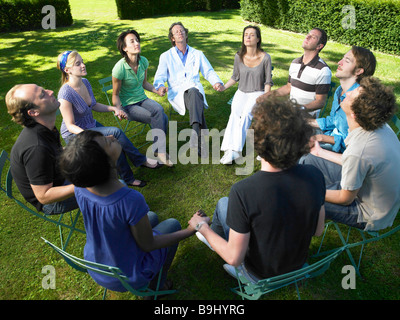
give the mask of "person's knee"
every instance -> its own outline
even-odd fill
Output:
[[[114,127],[110,127],[109,130],[109,135],[113,135],[114,137],[118,139],[120,137],[124,135],[124,133],[120,128]]]
[[[228,197],[224,197],[220,199],[219,198],[216,209],[215,214],[218,218],[219,220],[224,219],[224,218],[226,215],[228,204]]]
[[[203,96],[201,92],[196,88],[191,88],[189,89],[188,89],[187,93],[190,99],[192,99],[203,100]]]
[[[170,218],[164,221],[166,222],[164,223],[168,223],[168,225],[171,231],[169,232],[173,232],[178,231],[182,229],[181,225],[178,220],[177,220],[173,218]]]
[[[218,202],[219,206],[221,206],[226,207],[228,203],[229,198],[227,197],[223,197],[221,198],[220,198]]]

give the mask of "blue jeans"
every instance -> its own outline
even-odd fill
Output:
[[[229,241],[229,232],[230,228],[228,226],[226,222],[229,197],[222,197],[218,202],[214,214],[211,226],[211,229],[216,233],[227,241]],[[260,280],[259,278],[246,269],[244,262],[237,268],[241,274],[251,282],[255,283]],[[231,273],[232,276],[236,277],[235,273]]]
[[[96,121],[96,127],[88,129],[91,130],[96,131],[101,133],[105,136],[114,136],[118,141],[122,147],[122,151],[120,156],[117,162],[117,167],[118,173],[123,181],[127,183],[132,183],[135,179],[132,171],[128,162],[127,157],[128,157],[134,166],[137,167],[143,164],[147,159],[145,155],[141,154],[137,148],[135,147],[122,130],[116,127],[105,127],[100,123]],[[67,142],[75,135],[71,135],[63,139]]]
[[[175,232],[181,230],[181,225],[177,220],[172,218],[165,220],[160,223],[159,222],[157,214],[149,210],[148,217],[151,225],[154,230],[156,230],[162,234],[166,234]],[[165,263],[164,262],[160,283],[160,288],[162,288],[167,278],[168,271],[171,265],[176,253],[178,247],[178,243],[167,248],[167,255]],[[152,288],[156,288],[157,283],[158,279],[158,274],[151,282],[149,286]]]
[[[128,115],[129,120],[143,123],[150,124],[151,129],[157,129],[161,130],[165,134],[153,135],[153,142],[154,140],[153,149],[154,152],[165,153],[166,151],[166,135],[168,124],[168,118],[164,111],[163,107],[155,101],[150,99],[146,99],[135,104],[133,104],[123,107],[124,110]],[[159,147],[157,151],[156,145]],[[154,143],[159,142],[156,144]]]
[[[353,227],[364,229],[367,223],[363,222],[357,222],[359,215],[361,215],[361,211],[359,207],[358,203],[355,199],[350,205],[341,205],[325,202],[325,218],[331,220]],[[310,164],[318,168],[324,176],[327,190],[340,190],[341,188],[340,181],[341,183],[341,166],[337,164],[311,154],[309,154],[302,157],[299,162],[301,164]]]
[[[211,226],[211,229],[216,233],[227,241],[229,240],[229,229],[230,229],[226,223],[227,214],[228,202],[229,197],[222,197],[218,202],[215,209]]]
[[[76,209],[78,209],[78,204],[77,204],[75,196],[73,196],[69,198],[62,201],[57,202],[49,204],[43,205],[41,210],[44,214],[48,215],[61,214],[72,211]]]

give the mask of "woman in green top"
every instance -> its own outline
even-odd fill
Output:
[[[117,62],[112,71],[113,94],[112,99],[114,106],[125,111],[129,120],[141,122],[150,124],[154,138],[153,151],[158,152],[157,156],[161,162],[168,166],[174,165],[169,160],[166,151],[166,134],[168,122],[168,118],[164,111],[163,107],[155,101],[148,98],[145,93],[144,89],[162,96],[165,94],[158,91],[147,81],[147,69],[149,65],[148,60],[144,57],[139,55],[141,51],[140,44],[140,36],[134,29],[120,34],[117,41],[117,46],[123,58]]]

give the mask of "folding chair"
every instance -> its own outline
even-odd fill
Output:
[[[364,231],[360,229],[346,226],[348,228],[346,240],[339,226],[339,224],[333,221],[330,221],[325,224],[325,230],[318,250],[314,257],[326,255],[334,250],[329,250],[321,252],[322,247],[328,228],[332,225],[334,226],[337,232],[343,246],[346,246],[346,251],[352,264],[354,267],[358,275],[362,278],[360,271],[359,271],[364,248],[367,244],[371,242],[375,242],[387,237],[395,233],[400,230],[400,225],[391,229],[387,231],[382,230],[378,231]],[[391,120],[393,124],[391,127],[399,138],[400,132],[400,120],[395,114]],[[357,231],[360,235],[362,240],[350,244],[350,235],[352,230]],[[356,263],[350,250],[350,249],[361,245],[360,254],[358,258],[358,263]]]
[[[127,135],[129,139],[133,138],[147,132],[145,132],[146,126],[150,126],[149,124],[137,122],[136,121],[126,120],[126,124],[122,126],[122,123],[120,119],[114,115],[114,117],[117,123],[119,128]],[[102,87],[101,91],[105,94],[108,104],[109,105],[113,105],[109,96],[109,91],[112,91],[112,77],[110,76],[99,80],[99,83]],[[139,149],[144,146],[153,142],[148,141],[137,147]],[[132,134],[128,136],[131,132]]]
[[[8,198],[12,199],[17,204],[23,209],[27,212],[45,221],[50,222],[58,226],[60,235],[61,244],[62,248],[66,248],[75,230],[76,231],[86,235],[85,230],[80,229],[76,227],[79,217],[81,213],[79,209],[69,212],[63,214],[53,215],[47,215],[41,212],[37,212],[36,209],[32,209],[27,205],[23,202],[15,197],[12,189],[13,185],[12,180],[11,168],[9,167],[6,174],[5,165],[9,160],[7,152],[3,150],[0,156],[1,173],[6,175],[5,185],[4,188],[2,182],[0,179],[1,190],[5,192]],[[66,228],[68,233],[65,241],[63,234]],[[69,217],[69,222],[64,222],[62,221],[65,216]]]
[[[300,269],[292,272],[269,278],[260,280],[256,283],[252,283],[240,274],[237,268],[235,268],[238,281],[238,287],[231,288],[232,291],[242,297],[242,299],[257,300],[263,295],[292,284],[295,284],[297,293],[298,299],[301,300],[299,289],[297,284],[299,281],[311,279],[324,273],[328,269],[330,265],[345,249],[345,247],[340,247],[326,257],[310,265],[306,264]]]
[[[77,270],[88,274],[88,270],[107,276],[118,279],[126,290],[137,296],[145,297],[149,297],[153,296],[156,301],[157,296],[175,293],[177,290],[159,290],[159,286],[161,278],[162,270],[160,270],[157,285],[157,289],[153,290],[148,287],[148,285],[139,289],[134,289],[128,282],[128,277],[117,267],[110,266],[89,261],[76,257],[70,254],[59,248],[50,242],[43,238],[42,238],[49,246],[62,256],[67,263],[72,267]],[[108,288],[105,288],[103,295],[103,300],[105,300]]]
[[[330,98],[333,97],[335,90],[336,84],[335,82],[331,82],[330,87],[326,101],[325,105],[324,106],[321,110],[318,116],[318,118],[320,118],[322,117],[324,113],[327,108],[327,107],[331,100]]]
[[[395,115],[394,115],[391,120],[393,124],[392,126],[391,126],[397,137],[400,138],[399,136],[400,134],[400,122],[399,118]]]
[[[400,230],[400,225],[389,230],[383,233],[383,231],[364,231],[360,229],[352,227],[344,226],[348,228],[346,240],[339,226],[339,224],[333,221],[330,221],[325,224],[325,229],[319,248],[317,252],[313,257],[318,257],[329,254],[338,249],[329,250],[321,252],[321,250],[325,236],[329,227],[332,225],[334,226],[337,232],[343,246],[351,262],[355,269],[358,276],[362,278],[360,271],[359,271],[364,248],[367,244],[371,242],[375,242],[387,237],[395,233]],[[350,243],[350,235],[352,230],[357,231],[360,235],[363,240]],[[358,259],[358,263],[356,263],[350,250],[350,249],[361,245],[360,254]]]

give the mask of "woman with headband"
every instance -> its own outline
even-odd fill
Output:
[[[133,165],[137,167],[142,166],[150,168],[157,168],[158,164],[156,160],[145,158],[126,136],[121,129],[114,127],[105,127],[93,118],[92,110],[99,112],[114,112],[115,115],[121,118],[125,118],[126,114],[122,111],[112,106],[107,106],[96,101],[89,81],[83,77],[87,75],[86,67],[81,57],[77,51],[65,51],[58,56],[57,68],[62,72],[62,86],[59,91],[58,96],[60,103],[60,109],[63,119],[60,130],[63,138],[67,144],[71,137],[85,130],[93,130],[101,132],[105,136],[113,136],[117,139],[121,146],[123,151],[120,156],[117,165],[118,172],[121,178],[128,186],[143,187],[147,184],[145,181],[135,179],[126,157],[130,159]]]
[[[117,46],[123,58],[116,63],[112,71],[113,94],[112,99],[115,106],[125,111],[129,120],[141,122],[150,124],[151,128],[161,130],[160,135],[154,134],[153,152],[157,152],[157,156],[161,162],[168,166],[173,166],[172,162],[168,158],[166,151],[166,134],[168,123],[168,118],[160,104],[146,96],[144,89],[157,94],[162,97],[164,94],[156,90],[153,85],[147,81],[147,70],[149,63],[145,57],[141,56],[140,37],[138,33],[134,30],[130,30],[121,33],[117,40]]]
[[[221,147],[221,150],[225,152],[220,161],[223,164],[230,164],[239,157],[245,143],[247,131],[251,125],[252,117],[251,111],[256,103],[257,97],[265,93],[270,91],[272,84],[272,77],[271,72],[272,68],[270,55],[263,51],[261,47],[261,33],[259,27],[250,25],[244,28],[242,38],[242,47],[236,54],[234,60],[234,68],[232,76],[225,85],[223,90],[225,90],[239,81],[238,89],[234,96],[231,107],[231,112]]]

